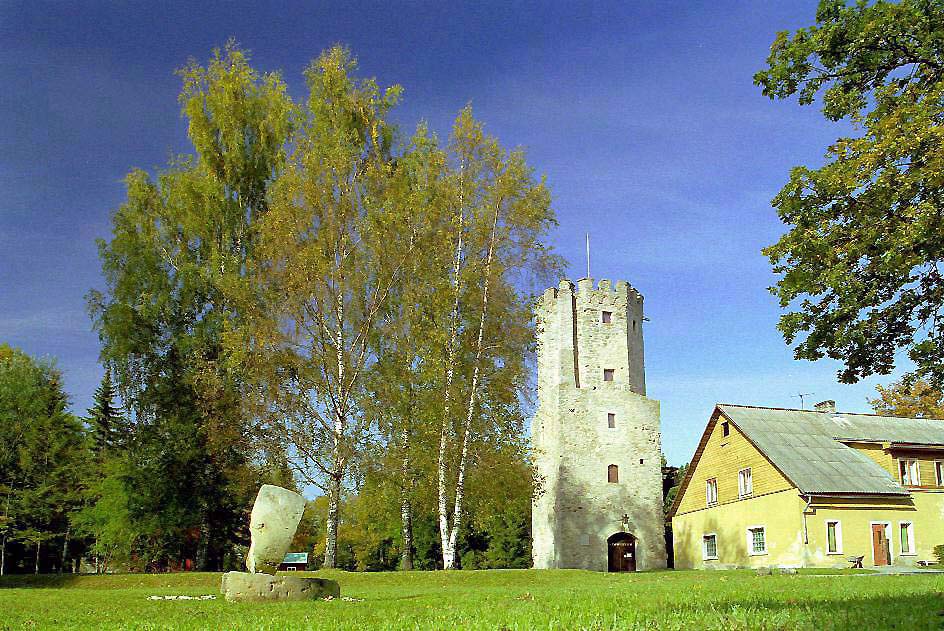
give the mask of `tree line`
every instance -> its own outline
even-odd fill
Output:
[[[53,406],[77,443],[69,482],[70,500],[57,503],[69,524],[46,520],[46,534],[83,552],[101,567],[221,569],[238,566],[247,537],[246,515],[259,484],[270,482],[322,495],[310,505],[296,543],[319,547],[321,566],[371,569],[527,566],[530,498],[535,486],[524,433],[525,414],[532,402],[531,306],[536,293],[555,280],[563,265],[545,241],[555,222],[547,187],[527,164],[523,151],[503,149],[466,106],[443,142],[422,123],[407,135],[390,120],[403,90],[357,76],[357,61],[341,46],[326,51],[305,70],[307,95],[294,100],[280,74],[255,71],[245,51],[230,43],[203,65],[193,61],[179,71],[182,87],[179,100],[194,152],[174,157],[156,174],[135,168],[126,177],[127,200],[112,214],[112,234],[98,243],[105,286],[88,294],[89,310],[101,341],[106,375],[86,424],[66,413],[61,388]],[[47,381],[57,375],[53,366],[32,362]],[[48,460],[36,470],[55,471]]]

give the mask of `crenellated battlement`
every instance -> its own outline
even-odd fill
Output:
[[[575,283],[567,279],[562,279],[557,287],[551,287],[545,290],[542,296],[542,300],[547,301],[555,300],[565,295],[569,297],[572,293],[583,294],[585,299],[604,301],[616,301],[623,299],[634,302],[643,302],[643,297],[640,292],[625,280],[617,280],[614,284],[608,279],[600,279],[594,288],[594,278],[581,278]]]

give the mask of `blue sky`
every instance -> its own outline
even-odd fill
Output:
[[[85,292],[103,286],[94,240],[109,234],[109,214],[123,199],[122,177],[131,168],[159,169],[172,153],[190,151],[176,99],[180,82],[173,72],[191,57],[204,60],[231,36],[252,52],[253,64],[261,70],[280,70],[296,95],[303,87],[301,71],[322,49],[341,41],[361,60],[361,74],[405,87],[405,102],[395,115],[408,131],[422,118],[444,137],[456,112],[471,100],[477,115],[506,146],[524,146],[536,171],[547,175],[560,225],[551,238],[557,250],[571,261],[570,277],[584,275],[584,232],[591,233],[593,276],[628,280],[645,295],[648,394],[662,401],[663,448],[672,464],[689,460],[715,401],[798,408],[797,393],[815,393],[808,399],[834,398],[845,411],[870,411],[866,400],[887,377],[850,386],[836,383],[834,362],[796,362],[775,328],[780,310],[766,288],[776,281],[759,249],[777,240],[784,229],[769,203],[794,165],[820,163],[826,146],[844,129],[823,119],[816,108],[767,100],[752,83],[752,74],[761,68],[775,33],[812,23],[815,1],[767,2],[472,3],[230,2],[203,6],[188,2],[4,2],[0,3],[0,322],[0,339],[35,355],[56,357],[77,413],[85,413],[100,377],[97,340],[85,310]]]

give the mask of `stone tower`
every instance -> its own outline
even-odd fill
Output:
[[[532,503],[533,566],[537,568],[577,568],[603,571],[641,570],[666,567],[662,489],[659,402],[646,397],[643,338],[643,297],[626,282],[601,280],[595,289],[591,278],[583,278],[575,285],[566,280],[542,294],[536,309],[538,348],[538,407],[531,429],[536,468],[543,480],[543,492]]]

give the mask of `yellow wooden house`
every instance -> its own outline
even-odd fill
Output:
[[[921,565],[933,559],[932,548],[944,543],[944,421],[836,412],[833,402],[823,402],[813,411],[720,404],[715,407],[671,509],[676,568],[783,566],[787,567],[850,566],[850,559],[861,557],[864,567],[883,565]]]

